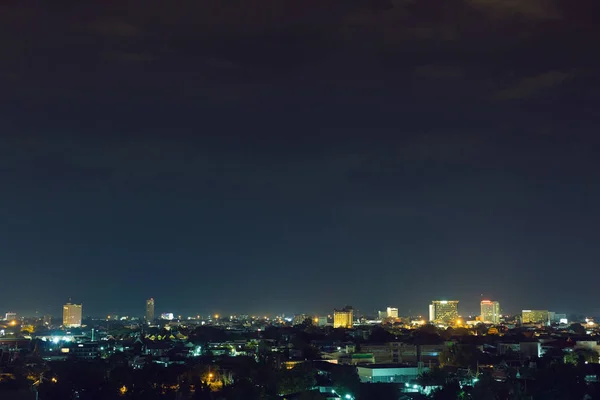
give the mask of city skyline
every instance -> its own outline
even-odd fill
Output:
[[[215,315],[219,315],[224,318],[237,315],[267,316],[271,317],[283,315],[290,316],[307,314],[315,316],[334,315],[335,310],[344,310],[334,306],[329,309],[307,310],[291,310],[264,311],[254,313],[237,310],[230,310],[224,311],[220,309],[199,311],[195,310],[182,311],[183,307],[161,308],[155,309],[155,297],[145,299],[145,308],[131,312],[114,310],[110,312],[106,312],[83,314],[83,318],[127,317],[148,320],[148,316],[152,315],[153,319],[167,313],[172,313],[176,319],[179,315],[184,318],[200,316],[204,318],[209,318]],[[430,321],[433,304],[447,303],[462,304],[456,314],[462,318],[483,316],[489,312],[495,315],[519,315],[526,309],[522,307],[517,310],[511,311],[499,307],[500,301],[485,299],[474,305],[470,303],[466,305],[458,300],[434,300],[428,302],[428,307],[424,307],[425,312],[412,312],[401,307],[387,305],[383,308],[370,310],[359,307],[351,307],[354,315],[378,317],[383,311],[387,316],[410,317],[419,317]],[[595,318],[597,314],[591,314],[580,311],[566,312],[561,308],[553,309],[538,307],[538,309],[545,309],[559,314],[584,315]],[[40,311],[32,312],[16,312],[12,310],[5,314],[14,313],[19,316],[24,316],[28,317],[50,315],[57,317],[58,314],[44,313]],[[484,305],[492,307],[484,312]],[[72,303],[68,302],[63,308]],[[83,303],[77,305],[82,308]]]

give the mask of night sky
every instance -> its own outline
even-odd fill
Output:
[[[64,301],[82,302],[86,316],[113,313],[143,315],[146,297],[155,297],[157,313],[325,313],[349,303],[364,313],[396,305],[402,314],[426,314],[430,299],[459,299],[462,313],[477,312],[481,295],[499,301],[505,313],[534,308],[599,315],[600,137],[600,29],[593,18],[600,14],[596,0],[296,0],[64,1],[2,1],[0,16],[0,311],[59,314]]]

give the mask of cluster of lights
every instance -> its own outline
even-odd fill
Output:
[[[350,394],[346,394],[344,397],[344,399],[350,400],[354,400],[355,398]],[[335,390],[331,390],[332,394],[336,394],[337,395],[336,391]]]

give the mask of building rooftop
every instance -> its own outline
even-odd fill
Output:
[[[370,364],[358,365],[357,367],[361,368],[374,369],[392,369],[413,368],[417,368],[418,366],[414,364],[405,364],[391,363],[385,364],[381,363],[383,364]]]

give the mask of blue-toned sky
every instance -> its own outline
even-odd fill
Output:
[[[428,301],[436,298],[459,299],[464,313],[477,311],[481,296],[498,300],[507,313],[526,308],[547,308],[560,312],[598,313],[597,295],[600,212],[598,141],[600,90],[598,29],[591,18],[598,6],[594,2],[462,0],[438,1],[182,1],[177,4],[128,0],[116,2],[15,2],[0,5],[0,137],[0,311],[60,313],[60,305],[69,298],[84,304],[85,314],[143,314],[145,298],[155,297],[157,311],[186,314],[326,312],[349,303],[365,313],[396,305],[402,314],[426,314]]]

